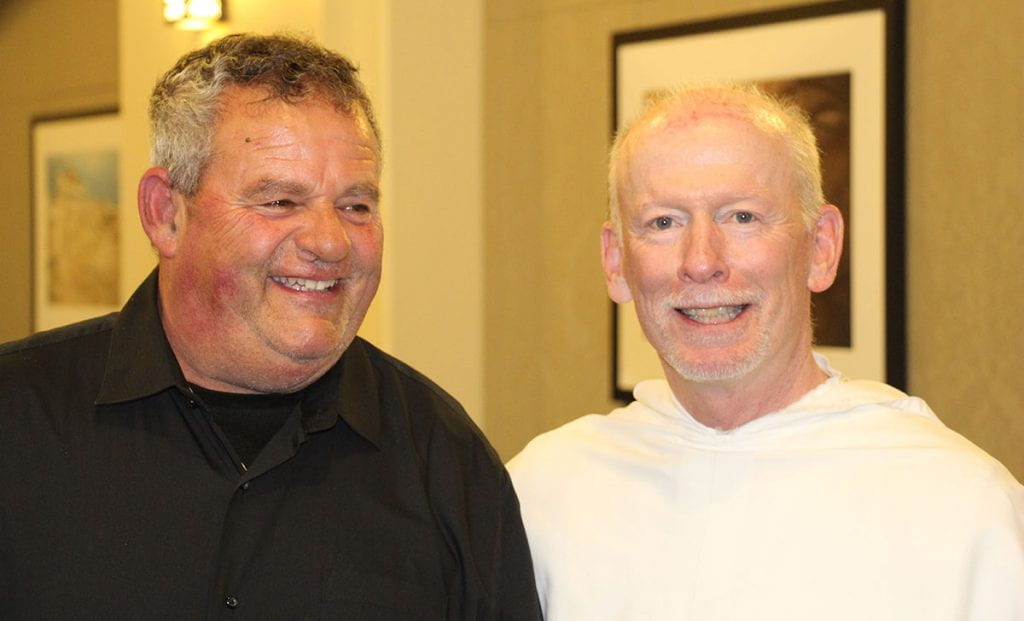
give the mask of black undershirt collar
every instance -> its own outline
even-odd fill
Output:
[[[302,398],[303,391],[286,394],[252,394],[230,393],[211,390],[190,383],[192,391],[206,407],[212,421],[221,431],[237,454],[244,466],[252,463],[274,435],[279,431]]]

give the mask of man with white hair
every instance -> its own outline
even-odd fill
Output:
[[[815,138],[802,111],[750,87],[723,85],[678,90],[655,101],[617,137],[611,156],[611,219],[601,231],[603,265],[610,297],[619,304],[633,301],[644,333],[659,355],[666,378],[639,383],[634,402],[607,415],[588,415],[535,439],[509,466],[519,495],[546,619],[573,619],[999,620],[1024,619],[1024,489],[1000,464],[940,422],[924,402],[881,383],[848,380],[812,351],[811,295],[832,285],[842,249],[843,221],[837,208],[824,202]]]

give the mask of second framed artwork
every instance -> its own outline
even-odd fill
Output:
[[[616,34],[613,39],[613,132],[641,112],[645,100],[663,90],[688,82],[719,81],[757,83],[762,89],[799,103],[809,114],[821,151],[825,199],[841,208],[846,226],[843,256],[836,282],[830,290],[814,296],[815,349],[828,356],[833,365],[852,377],[884,381],[898,387],[905,387],[904,277],[903,12],[902,0],[849,0]],[[613,328],[613,386],[616,399],[628,400],[637,381],[663,375],[658,357],[643,335],[631,305],[615,306]]]
[[[32,124],[33,198],[33,327],[36,332],[115,311],[119,308],[118,166],[120,150],[120,120],[113,110],[65,117],[38,119]]]

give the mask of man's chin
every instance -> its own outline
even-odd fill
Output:
[[[740,379],[749,374],[760,361],[756,355],[750,354],[743,356],[703,356],[699,355],[689,356],[672,356],[665,360],[669,367],[683,380],[698,383],[706,383],[721,382]]]
[[[289,361],[299,365],[315,365],[326,362],[332,364],[338,359],[350,343],[343,340],[335,334],[332,338],[307,340],[300,342],[282,342],[274,349]]]
[[[333,348],[290,350],[278,350],[272,361],[268,358],[262,368],[256,371],[251,379],[255,390],[262,393],[291,393],[302,389],[319,379],[339,360],[345,349],[338,347]]]
[[[354,335],[347,335],[346,326],[325,318],[304,318],[300,320],[294,319],[290,321],[285,320],[281,325],[287,327],[279,330],[276,324],[272,330],[262,329],[263,340],[268,347],[280,354],[297,361],[314,360],[339,355],[350,343]]]

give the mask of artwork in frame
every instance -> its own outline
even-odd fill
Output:
[[[118,214],[119,196],[118,169],[121,146],[120,121],[116,112],[105,111],[69,117],[38,119],[32,123],[33,224],[33,327],[36,332],[118,310],[119,300],[119,233]]]
[[[847,375],[905,386],[904,209],[904,85],[904,6],[902,0],[846,0],[615,34],[613,38],[612,133],[639,113],[646,98],[679,84],[712,81],[753,82],[765,90],[795,101],[807,110],[822,150],[823,181],[826,199],[841,208],[846,226],[843,257],[836,283],[827,293],[813,297],[816,348]],[[612,374],[614,397],[627,402],[637,381],[663,375],[659,359],[643,335],[631,304],[613,306]]]

